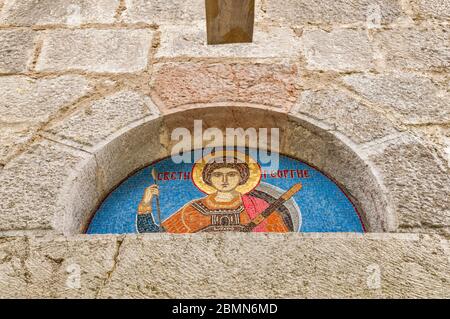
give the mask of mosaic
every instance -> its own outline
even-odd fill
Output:
[[[180,233],[215,232],[233,231],[240,232],[364,232],[364,226],[355,207],[342,190],[328,177],[313,167],[301,161],[279,154],[279,169],[267,171],[263,169],[261,163],[252,157],[247,149],[242,152],[226,150],[207,153],[197,161],[190,164],[185,163],[175,164],[171,157],[161,160],[139,171],[120,184],[104,201],[94,216],[87,230],[87,234],[136,233],[152,233],[157,232]]]

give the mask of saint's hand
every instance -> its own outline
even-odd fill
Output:
[[[146,205],[150,206],[152,202],[154,196],[159,196],[159,189],[157,185],[152,185],[146,189],[143,197],[142,202]]]

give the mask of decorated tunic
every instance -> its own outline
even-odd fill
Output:
[[[245,227],[252,220],[264,211],[270,205],[264,200],[253,196],[247,195],[238,196],[229,202],[220,202],[215,199],[216,195],[212,194],[201,199],[190,202],[163,222],[162,225],[165,231],[171,233],[188,233],[205,232],[228,231],[247,231]],[[288,232],[289,230],[279,212],[275,211],[261,223],[251,230],[253,232]],[[143,222],[140,228],[139,218],[143,221],[149,218],[153,218],[148,214],[142,214],[138,216],[138,232],[156,232],[151,221],[147,223]],[[138,209],[141,213],[145,212],[147,208],[141,204]],[[148,230],[145,226],[150,226]]]

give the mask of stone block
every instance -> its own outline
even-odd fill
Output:
[[[394,73],[376,74],[355,74],[344,77],[344,82],[363,97],[372,103],[385,108],[389,112],[395,112],[404,123],[411,124],[442,123],[447,123],[450,119],[450,95],[444,88],[437,85],[428,77],[418,75],[395,72]]]
[[[79,236],[71,238],[56,237],[36,238],[0,238],[0,256],[4,257],[0,266],[0,297],[84,298],[176,298],[407,298],[446,298],[450,290],[448,268],[448,240],[433,236],[421,236],[410,234],[318,234],[314,235],[294,234],[241,234],[225,233],[210,235],[185,235],[181,236],[154,234],[150,236]]]
[[[125,0],[126,8],[123,14],[123,20],[128,23],[137,23],[142,22],[152,24],[180,24],[198,21],[205,20],[205,5],[204,1],[198,0],[193,1],[173,0]]]
[[[239,297],[254,298],[356,298],[419,297],[446,296],[450,290],[447,257],[437,239],[423,239],[409,235],[402,239],[388,236],[370,239],[370,236],[340,235],[304,237],[298,234],[279,235],[273,234],[256,235],[248,234],[216,234],[212,236],[149,236],[126,239],[122,245],[115,270],[102,290],[100,297],[193,298],[235,298]]]
[[[298,113],[305,114],[328,125],[334,129],[347,136],[357,143],[364,143],[397,132],[392,124],[384,115],[377,112],[353,98],[344,92],[334,89],[319,91],[304,91],[301,95],[299,102],[294,108],[294,113]]]
[[[383,180],[398,218],[400,231],[407,232],[442,232],[450,226],[450,183],[450,178],[447,165],[435,155],[431,148],[418,139],[410,136],[404,136],[387,142],[384,146],[380,145],[373,149],[369,157],[378,168],[380,176]]]
[[[148,97],[133,91],[122,91],[105,97],[90,104],[80,109],[64,120],[55,124],[48,129],[49,132],[63,139],[68,139],[84,146],[92,147],[103,141],[109,136],[119,131],[129,125],[147,116],[153,115],[157,116],[159,112]]]
[[[41,72],[64,71],[74,70],[101,73],[131,73],[143,71],[147,68],[152,37],[153,32],[145,29],[129,30],[120,29],[112,30],[104,30],[84,29],[82,30],[60,30],[49,32],[44,39],[41,53],[36,66],[37,71]]]
[[[425,18],[446,19],[450,19],[450,2],[447,0],[412,0],[411,4],[415,13],[419,15],[420,17]]]
[[[370,70],[374,68],[374,50],[372,44],[367,36],[366,32],[347,29],[328,31],[318,30],[305,32],[302,38],[304,46],[303,51],[309,69],[317,70],[338,71],[357,71]]]
[[[295,57],[300,54],[300,43],[299,39],[290,28],[280,27],[273,27],[255,28],[253,43],[244,43],[224,45],[206,45],[206,28],[204,23],[193,25],[179,25],[161,26],[161,37],[160,46],[156,54],[156,58],[169,58],[184,57],[207,58],[272,58]]]
[[[76,26],[83,24],[96,23],[113,23],[116,10],[119,4],[119,0],[98,0],[94,1],[84,0],[41,0],[37,1],[19,0],[5,0],[2,12],[0,15],[0,24],[24,26],[43,25],[66,24]]]
[[[30,30],[0,30],[0,73],[3,73],[7,74],[25,72],[27,67],[31,62],[33,58],[33,53],[35,33]]]
[[[168,108],[195,103],[206,103],[234,101],[270,105],[281,108],[286,108],[290,106],[296,101],[298,94],[298,84],[299,78],[297,66],[289,62],[268,64],[256,63],[257,64],[233,63],[228,64],[188,62],[184,63],[164,63],[156,65],[153,80],[153,94]]]
[[[24,123],[22,122],[37,123],[46,122],[51,118],[70,104],[75,102],[82,97],[90,92],[92,88],[88,80],[81,76],[69,75],[64,76],[35,79],[23,76],[10,76],[0,77],[0,108],[0,122],[9,123]]]
[[[413,28],[395,28],[381,32],[375,36],[382,48],[386,63],[389,67],[398,69],[401,68],[415,70],[432,71],[436,71],[448,69],[450,65],[450,47],[448,44],[450,41],[450,35],[446,26],[435,26],[427,29]]]
[[[381,23],[384,24],[393,22],[402,15],[401,1],[391,0],[378,0],[374,1],[366,0],[342,0],[338,1],[334,0],[323,0],[319,1],[311,0],[285,0],[281,6],[278,0],[266,0],[262,2],[262,9],[264,14],[257,15],[258,20],[279,24],[290,25],[295,26],[299,25],[336,24],[363,23],[367,21],[367,15],[375,10],[381,14]]]
[[[41,141],[34,144],[26,151],[5,166],[0,177],[0,210],[2,214],[0,230],[4,231],[13,230],[53,230],[66,233],[81,231],[82,222],[97,204],[96,200],[98,200],[95,169],[95,161],[92,156],[86,153],[48,141]],[[86,163],[81,171],[75,174],[76,169],[84,162]],[[76,174],[77,178],[73,179]]]
[[[26,296],[34,297],[39,296],[43,298],[57,298],[63,296],[70,298],[96,298],[101,291],[109,276],[116,266],[121,241],[120,237],[104,236],[94,236],[84,237],[78,236],[69,238],[59,237],[52,239],[54,240],[34,238],[29,241],[29,254],[24,260],[24,265],[29,273]]]

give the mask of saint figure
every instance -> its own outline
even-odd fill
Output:
[[[282,233],[290,231],[290,227],[286,223],[285,219],[281,213],[275,209],[269,216],[262,216],[262,214],[270,205],[266,200],[252,195],[251,191],[258,185],[261,177],[261,172],[258,164],[247,156],[240,153],[238,157],[235,152],[225,151],[220,154],[210,154],[209,158],[195,165],[193,171],[193,181],[207,196],[191,201],[161,223],[161,226],[156,225],[152,212],[152,202],[155,196],[159,196],[159,189],[157,185],[153,185],[146,189],[138,209],[137,229],[139,233],[163,231],[171,233],[187,233],[233,231],[269,232],[278,232]],[[257,224],[253,223],[257,219]]]

